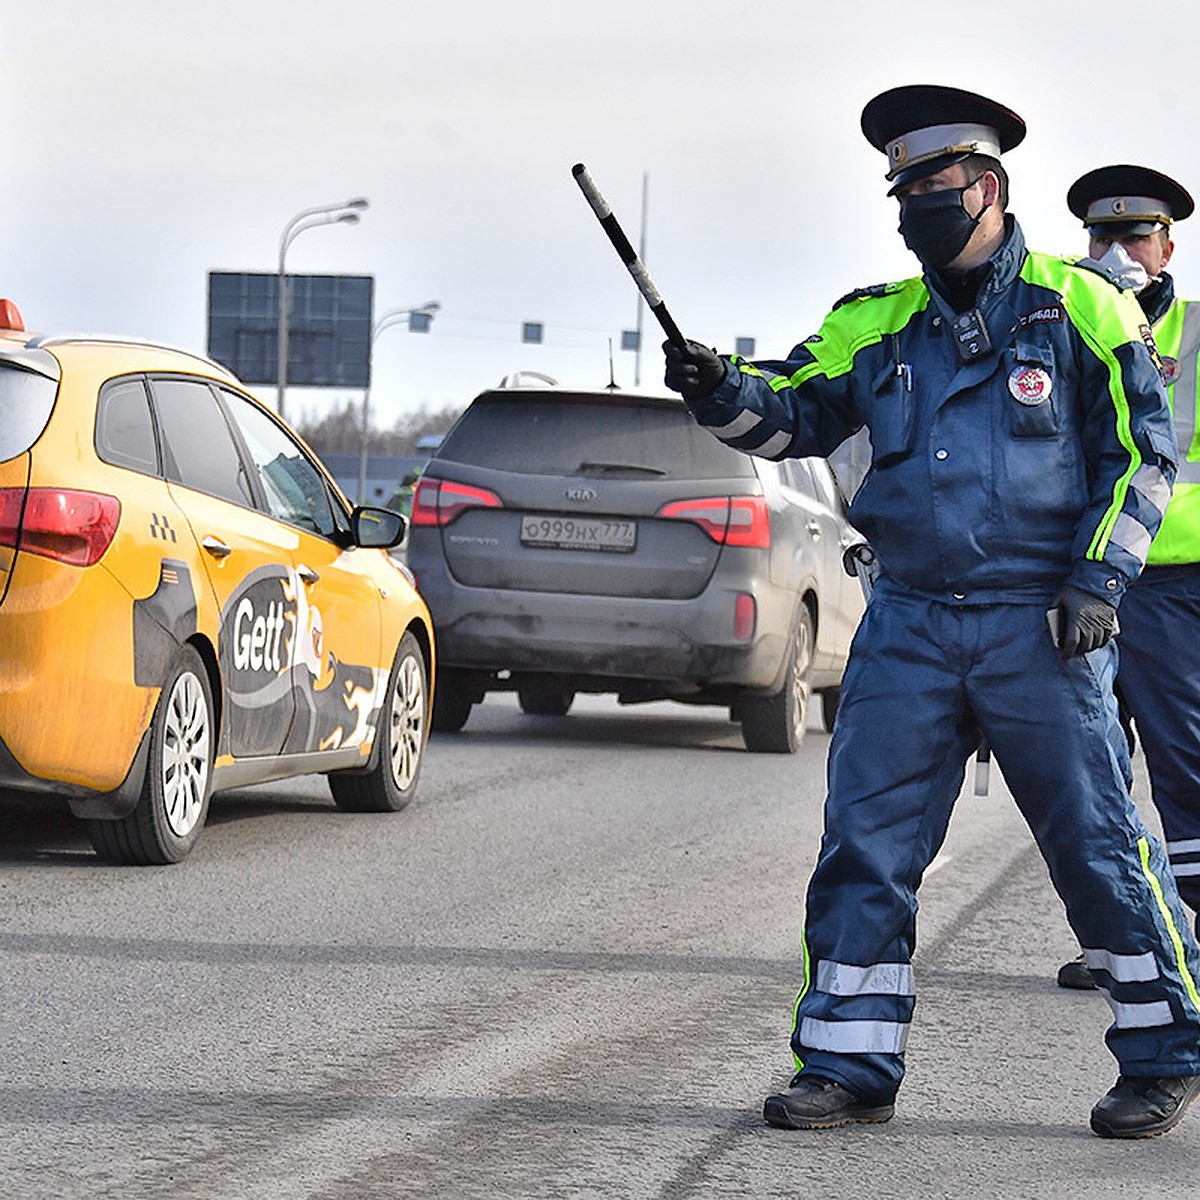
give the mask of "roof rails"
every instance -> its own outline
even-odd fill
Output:
[[[528,386],[545,386],[554,387],[558,386],[558,381],[550,376],[533,370],[518,370],[504,376],[498,385],[499,388],[522,388]]]

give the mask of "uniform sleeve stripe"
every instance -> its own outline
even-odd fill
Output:
[[[1127,513],[1121,512],[1114,525],[1110,541],[1138,559],[1144,562],[1152,540],[1151,532],[1141,523]]]
[[[1160,513],[1165,512],[1172,493],[1171,487],[1162,471],[1154,464],[1143,464],[1135,473],[1131,482],[1132,488]]]
[[[778,458],[790,447],[792,440],[792,433],[781,431],[774,434],[755,449],[754,453],[760,457],[769,458]]]
[[[743,409],[736,417],[725,425],[717,426],[705,426],[710,432],[724,440],[739,437],[748,433],[762,423],[762,416],[748,409]]]

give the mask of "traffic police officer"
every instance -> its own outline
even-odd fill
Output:
[[[900,204],[900,233],[925,267],[923,276],[852,293],[783,361],[749,362],[693,344],[667,347],[666,384],[683,394],[697,420],[733,447],[766,458],[826,455],[863,425],[870,430],[873,462],[850,510],[883,568],[856,636],[831,745],[824,836],[806,902],[804,983],[796,1004],[792,1046],[798,1070],[787,1090],[766,1099],[765,1120],[786,1128],[819,1128],[891,1118],[915,996],[911,964],[918,883],[944,838],[969,755],[985,735],[1047,862],[1075,933],[1098,966],[1115,1012],[1105,1039],[1119,1064],[1119,1080],[1092,1110],[1092,1129],[1106,1137],[1144,1137],[1172,1128],[1200,1089],[1200,958],[1164,856],[1131,805],[1115,743],[1120,735],[1112,689],[1116,605],[1140,569],[1170,492],[1177,452],[1152,344],[1135,300],[1086,268],[1026,250],[1020,227],[1007,212],[1007,174],[998,159],[1025,136],[1022,119],[996,102],[956,88],[913,86],[889,90],[868,103],[861,117],[864,134],[888,159],[887,177]]]
[[[1075,180],[1067,194],[1068,207],[1089,232],[1089,256],[1084,263],[1135,291],[1159,350],[1180,451],[1172,498],[1147,555],[1147,566],[1122,600],[1117,689],[1144,748],[1154,802],[1162,822],[1169,861],[1182,899],[1194,910],[1200,910],[1200,681],[1200,442],[1197,438],[1198,351],[1200,347],[1200,304],[1176,297],[1172,276],[1165,270],[1173,255],[1172,225],[1192,214],[1195,204],[1186,190],[1172,178],[1146,167],[1123,164],[1100,167]],[[1064,987],[1095,987],[1095,980],[1082,960],[1061,967],[1057,980]]]

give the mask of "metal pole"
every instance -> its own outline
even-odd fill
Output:
[[[363,395],[362,422],[360,445],[357,504],[363,505],[367,474],[370,426],[369,421],[369,399],[370,389],[369,384]],[[435,301],[404,309],[390,310],[377,320],[371,334],[370,352],[372,358],[376,340],[383,330],[416,312],[435,313],[440,309],[440,302]]]
[[[357,496],[356,503],[361,506],[364,502],[368,461],[369,437],[369,395],[370,389],[369,385],[364,390],[362,408],[362,421]]]
[[[635,386],[640,386],[640,371],[642,348],[644,298],[639,290],[638,296],[636,322],[635,374],[634,381]],[[639,257],[645,262],[648,200],[648,172],[643,172],[641,216],[641,228],[639,238]]]
[[[285,225],[280,241],[278,267],[277,391],[277,414],[284,417],[288,367],[290,311],[289,292],[285,263],[287,250],[291,242],[299,233],[322,224],[339,223],[353,224],[359,221],[359,213],[369,207],[368,199],[360,197],[338,204],[311,207],[298,213]]]
[[[282,419],[285,414],[285,397],[287,382],[289,320],[290,318],[285,260],[287,242],[285,238],[280,249],[278,275],[278,302],[279,306],[277,342],[277,413]]]

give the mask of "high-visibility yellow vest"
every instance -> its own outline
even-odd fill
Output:
[[[1147,566],[1200,562],[1200,439],[1197,434],[1197,409],[1200,378],[1198,363],[1200,356],[1200,303],[1176,298],[1152,329],[1163,365],[1179,451],[1179,466],[1172,496],[1160,528],[1149,549]]]

